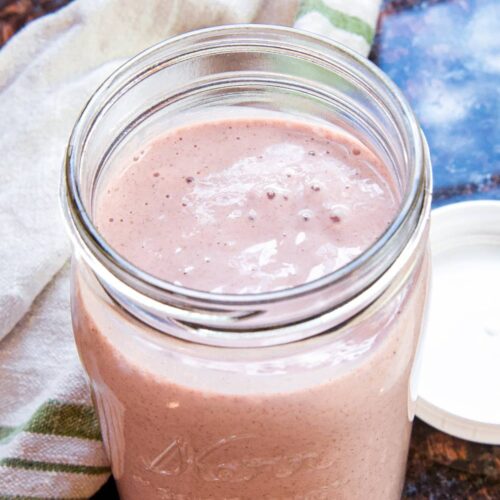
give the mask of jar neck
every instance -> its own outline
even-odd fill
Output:
[[[224,27],[198,31],[166,41],[142,53],[114,73],[94,94],[76,125],[69,143],[62,188],[63,205],[76,252],[87,262],[111,297],[137,318],[163,332],[195,342],[232,347],[251,347],[291,342],[329,331],[353,318],[372,303],[410,267],[423,237],[430,210],[430,167],[427,146],[409,106],[394,85],[373,65],[359,56],[324,39],[287,28],[250,25]],[[393,177],[400,191],[401,208],[391,225],[370,248],[344,267],[317,280],[280,291],[247,295],[216,294],[183,288],[150,275],[129,263],[104,241],[92,222],[92,201],[98,179],[115,153],[127,142],[150,133],[156,123],[164,123],[195,109],[209,110],[220,105],[278,112],[315,119],[334,123],[361,136],[393,170]]]

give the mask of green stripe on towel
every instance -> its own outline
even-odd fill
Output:
[[[35,413],[31,419],[23,428],[23,431],[44,434],[49,434],[95,440],[101,440],[101,434],[94,409],[90,406],[77,404],[62,403],[53,400],[49,400],[40,407]]]
[[[41,434],[53,434],[57,436],[66,436],[75,437],[83,439],[92,439],[97,440],[101,439],[101,434],[94,409],[90,406],[67,403],[62,403],[53,400],[49,400],[40,407],[26,425],[23,430],[27,432],[35,432]]]
[[[368,44],[371,45],[375,34],[374,29],[367,23],[358,17],[346,14],[325,4],[323,0],[301,0],[299,11],[297,15],[297,19],[311,12],[317,12],[323,15],[334,26],[345,31],[358,35],[365,39]]]
[[[52,400],[51,399],[38,408],[29,421],[16,427],[8,426],[0,426],[0,443],[7,442],[18,433],[23,431],[41,434],[48,434],[94,440],[101,440],[101,435],[97,418],[94,410],[91,406],[78,404],[64,403]]]
[[[110,471],[110,467],[104,466],[88,466],[69,464],[45,462],[41,461],[35,461],[17,458],[6,458],[4,459],[0,459],[0,467],[18,468],[28,470],[45,472],[68,473],[76,473],[90,475],[108,474]]]

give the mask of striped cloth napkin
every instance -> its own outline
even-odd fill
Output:
[[[172,35],[210,25],[250,22],[289,24],[328,36],[366,55],[373,38],[380,0],[275,0],[150,0],[144,3],[133,0],[76,0],[64,9],[34,22],[13,38],[0,52],[0,143],[0,323],[0,499],[63,498],[87,498],[93,495],[108,478],[110,470],[84,376],[72,339],[69,305],[68,269],[69,247],[60,219],[58,205],[58,182],[66,141],[80,110],[100,81],[126,59],[144,48]]]

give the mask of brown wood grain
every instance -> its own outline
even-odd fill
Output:
[[[30,21],[39,17],[57,10],[72,0],[0,0],[0,47],[4,45],[12,36]]]

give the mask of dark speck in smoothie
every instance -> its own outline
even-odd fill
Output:
[[[361,152],[359,148],[353,148],[352,151],[353,155],[357,155],[356,156],[360,155]]]
[[[153,172],[153,177],[159,177],[160,175],[160,173],[159,172],[155,172],[154,174]]]
[[[191,176],[187,177],[185,178],[187,179],[185,179],[187,183],[192,183],[194,180],[195,179]]]
[[[335,223],[339,223],[341,220],[341,218],[340,217],[336,215],[332,215],[331,217],[330,215],[330,220]]]
[[[267,193],[267,197],[270,201],[271,200],[275,198],[275,192],[271,191],[268,191]]]

